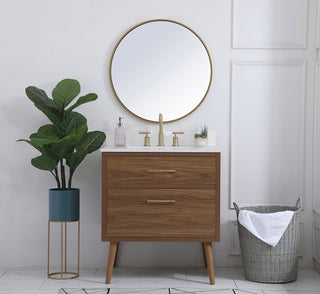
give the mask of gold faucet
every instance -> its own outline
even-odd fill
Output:
[[[160,112],[159,117],[159,128],[158,141],[158,145],[156,146],[165,146],[164,143],[163,125],[163,116]]]
[[[172,147],[179,147],[177,134],[184,134],[184,132],[172,132],[173,136],[174,135],[173,139],[173,143]]]

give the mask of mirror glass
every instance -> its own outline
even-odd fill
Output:
[[[189,28],[177,22],[166,20],[153,20],[140,24],[133,28],[121,38],[114,51],[110,65],[110,76],[113,89],[122,106],[139,118],[152,122],[157,122],[159,118],[159,113],[162,113],[164,122],[170,122],[183,118],[195,110],[205,98],[210,86],[212,77],[212,69],[210,56],[206,47],[201,39]]]

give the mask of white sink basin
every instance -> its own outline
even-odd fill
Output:
[[[118,147],[110,146],[106,146],[101,149],[101,152],[221,152],[215,147],[210,147],[212,146],[205,147],[183,146],[179,147],[163,146],[165,147],[151,146],[152,147],[136,146]]]

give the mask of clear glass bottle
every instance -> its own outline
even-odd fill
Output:
[[[115,140],[114,140],[116,148],[117,147],[125,147],[126,145],[126,131],[124,127],[123,128],[123,124],[122,120],[124,119],[123,117],[119,117],[119,120],[118,125],[115,130]]]

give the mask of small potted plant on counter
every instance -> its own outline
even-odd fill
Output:
[[[31,164],[36,168],[50,172],[56,181],[57,187],[49,190],[49,220],[54,221],[74,221],[79,220],[79,189],[72,187],[72,179],[76,169],[86,156],[100,148],[106,137],[104,133],[100,131],[94,131],[88,132],[87,119],[81,114],[73,110],[85,103],[96,100],[97,96],[94,92],[80,97],[71,106],[70,103],[80,94],[80,85],[78,81],[73,79],[64,79],[56,85],[52,92],[52,98],[48,97],[45,91],[33,86],[26,87],[26,94],[36,107],[46,115],[50,122],[40,127],[37,132],[30,135],[29,140],[23,139],[17,141],[25,141],[38,150],[41,154],[31,160]]]
[[[199,147],[203,147],[208,146],[208,129],[206,125],[201,129],[201,133],[196,133],[194,137],[194,146]]]

